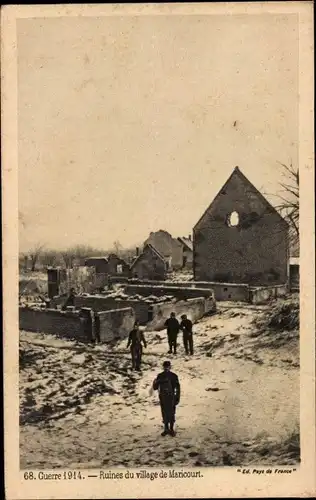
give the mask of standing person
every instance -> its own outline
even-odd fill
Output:
[[[165,325],[167,329],[167,334],[168,338],[169,348],[168,354],[171,354],[173,349],[173,353],[176,354],[177,346],[177,336],[179,332],[180,328],[180,325],[178,321],[174,312],[170,313],[170,317],[166,320]]]
[[[176,407],[180,400],[180,385],[178,377],[175,373],[171,372],[171,365],[170,361],[165,361],[163,364],[163,372],[160,373],[154,381],[152,388],[159,391],[159,398],[164,426],[164,430],[161,435],[165,436],[168,434],[175,436],[174,428]]]
[[[138,322],[135,322],[133,330],[130,332],[128,340],[127,347],[128,348],[130,347],[132,359],[132,369],[135,369],[136,371],[140,371],[142,352],[143,348],[142,343],[146,349],[147,345],[143,332],[140,330]]]
[[[181,317],[182,320],[180,324],[180,328],[183,332],[183,342],[186,354],[194,355],[193,354],[193,330],[192,332],[193,325],[191,321],[187,317],[184,313]]]

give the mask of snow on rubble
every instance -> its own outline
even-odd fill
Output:
[[[22,466],[87,467],[91,463],[101,466],[197,466],[253,464],[294,464],[299,462],[299,403],[298,336],[293,329],[274,332],[289,341],[274,344],[268,341],[274,336],[269,329],[261,330],[269,308],[261,310],[249,307],[220,307],[216,315],[199,320],[194,326],[195,353],[193,357],[185,356],[180,335],[178,354],[171,358],[172,368],[179,376],[182,392],[180,404],[177,408],[177,435],[173,440],[160,438],[161,418],[157,394],[148,394],[153,379],[161,369],[162,360],[168,359],[166,332],[144,332],[149,346],[144,351],[142,373],[131,372],[130,354],[126,347],[126,339],[111,345],[90,346],[29,332],[20,332],[20,386],[21,462]]]

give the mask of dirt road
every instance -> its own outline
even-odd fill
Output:
[[[297,332],[288,336],[287,341],[271,342],[271,337],[257,336],[252,321],[262,313],[255,308],[222,308],[217,315],[202,320],[195,325],[195,353],[193,357],[185,357],[180,338],[178,355],[171,358],[173,369],[179,376],[182,390],[181,402],[177,409],[177,434],[175,438],[160,436],[162,424],[157,394],[150,396],[149,391],[153,379],[161,369],[162,360],[168,359],[165,332],[147,332],[148,347],[144,356],[142,373],[132,372],[125,341],[111,347],[105,345],[90,347],[44,335],[21,332],[20,365],[21,432],[20,436],[21,468],[34,467],[52,468],[58,467],[93,468],[123,466],[199,466],[267,464],[291,465],[299,461],[298,429],[299,421],[299,380]]]

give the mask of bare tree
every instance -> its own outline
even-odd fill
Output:
[[[29,253],[29,255],[31,262],[31,271],[35,271],[36,267],[36,265],[43,250],[44,246],[43,244],[37,243]]]
[[[289,224],[290,230],[290,244],[293,246],[298,245],[299,239],[299,169],[294,167],[292,163],[289,166],[279,162],[283,170],[283,176],[285,177],[285,181],[280,183],[282,190],[279,194],[277,194],[278,203],[275,207]]]
[[[83,260],[91,256],[99,255],[99,251],[92,248],[92,247],[85,245],[77,245],[61,251],[62,258],[67,268],[73,268],[75,264],[83,265]]]
[[[121,252],[122,252],[123,248],[122,244],[118,241],[116,240],[113,244],[114,253],[118,256],[120,256]]]
[[[76,256],[75,252],[75,248],[67,248],[69,249],[62,250],[61,253],[64,263],[67,269],[71,269],[73,266]]]
[[[43,252],[40,259],[41,263],[44,267],[51,267],[55,265],[58,258],[58,251],[52,250],[48,250],[44,252]]]

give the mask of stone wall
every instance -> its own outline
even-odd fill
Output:
[[[171,286],[164,286],[142,285],[134,285],[130,284],[123,287],[125,292],[125,293],[133,295],[138,294],[145,297],[152,295],[159,297],[167,295],[171,295],[180,300],[199,297],[212,297],[214,292],[210,289],[204,289],[189,287],[178,287],[177,285]]]
[[[249,301],[253,304],[263,304],[279,297],[283,297],[287,295],[288,291],[287,285],[278,285],[280,286],[262,287],[250,288],[250,296]]]
[[[166,320],[170,315],[171,312],[175,312],[179,321],[182,314],[186,314],[191,321],[195,322],[201,318],[206,314],[215,311],[215,306],[213,301],[209,299],[205,299],[204,297],[190,299],[171,303],[164,303],[156,304],[151,306],[151,321],[147,324],[146,330],[151,331],[164,329],[164,324]]]
[[[151,291],[148,295],[152,294],[152,291],[157,289],[152,287],[168,287],[166,294],[168,294],[169,287],[173,288],[177,297],[181,298],[201,296],[201,293],[189,292],[184,296],[179,289],[195,289],[199,290],[204,289],[211,291],[214,293],[215,300],[220,301],[224,300],[239,301],[249,301],[249,285],[245,284],[210,282],[193,281],[183,282],[153,281],[155,280],[136,280],[117,280],[113,281],[113,284],[128,284],[128,288],[125,288],[125,290],[131,289],[132,291],[134,285],[138,285],[147,286]]]
[[[95,319],[88,321],[89,311],[75,311],[62,311],[54,309],[40,309],[21,307],[19,310],[19,328],[22,330],[45,333],[55,335],[59,337],[77,340],[84,342],[89,342],[96,338],[102,342],[106,342],[118,338],[125,338],[133,328],[135,321],[135,313],[132,308],[116,309],[98,312]]]
[[[19,328],[22,330],[52,334],[62,337],[79,340],[80,341],[87,341],[91,340],[85,330],[83,320],[79,311],[60,311],[52,309],[39,309],[23,307],[19,307]]]
[[[106,311],[116,309],[128,308],[132,307],[135,312],[136,318],[141,324],[146,324],[148,320],[148,308],[149,306],[147,302],[139,300],[130,300],[116,299],[103,294],[101,295],[81,295],[75,297],[75,305],[76,309],[87,307],[96,312]],[[51,302],[51,307],[56,307],[65,303],[66,297],[55,297]]]
[[[99,320],[99,329],[98,334],[100,342],[107,342],[116,339],[123,338],[127,337],[129,333],[132,329],[134,325],[136,317],[133,308],[124,308],[122,309],[115,309],[101,312],[97,313]]]
[[[206,281],[232,283],[244,283],[254,286],[267,286],[287,283],[288,237],[288,225],[267,202],[238,169],[235,169],[231,177],[213,201],[194,229],[194,276],[196,281]],[[235,212],[239,215],[237,225],[233,226],[229,223],[229,215]]]
[[[95,311],[99,312],[104,311],[116,309],[128,308],[132,308],[135,312],[136,319],[142,324],[147,323],[148,319],[148,305],[145,301],[137,300],[128,300],[116,299],[112,297],[92,296],[79,296],[75,298],[75,307],[89,307]]]

